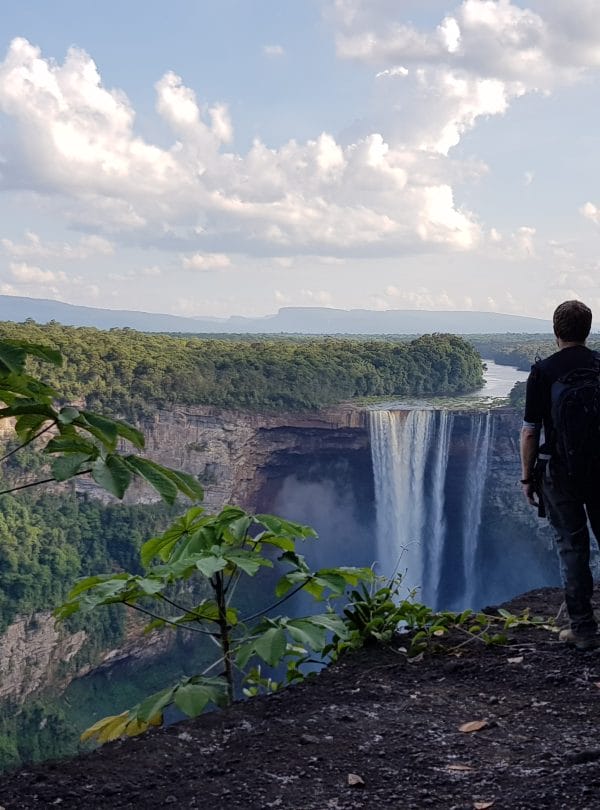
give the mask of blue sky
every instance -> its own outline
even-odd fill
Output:
[[[547,317],[558,301],[577,296],[600,309],[599,225],[599,113],[600,21],[595,0],[469,0],[453,3],[442,0],[189,0],[86,3],[61,0],[8,4],[0,24],[0,293],[55,299],[87,305],[212,316],[268,314],[283,306],[313,306],[495,310]]]

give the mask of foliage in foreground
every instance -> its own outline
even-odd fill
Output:
[[[134,478],[144,479],[168,504],[173,504],[180,493],[193,500],[202,499],[202,487],[194,476],[165,467],[134,453],[124,454],[118,451],[119,443],[127,443],[139,450],[144,449],[144,438],[140,431],[122,420],[109,418],[85,409],[69,405],[57,406],[58,394],[52,387],[25,372],[28,358],[36,358],[59,368],[63,362],[61,354],[52,348],[18,341],[1,341],[0,346],[0,402],[5,404],[0,410],[0,419],[15,418],[14,429],[21,443],[4,455],[0,461],[4,461],[36,442],[36,447],[49,462],[51,477],[37,479],[2,490],[0,495],[53,482],[63,482],[77,476],[90,475],[99,486],[121,499]]]
[[[311,570],[296,547],[298,541],[317,537],[313,529],[270,515],[251,515],[236,507],[226,507],[217,515],[207,515],[201,507],[193,507],[160,536],[149,539],[141,548],[142,574],[123,573],[92,576],[78,582],[56,615],[62,619],[80,611],[92,611],[100,606],[121,603],[148,616],[147,631],[166,628],[202,633],[216,643],[215,659],[203,673],[181,680],[119,715],[103,718],[85,732],[82,739],[96,738],[100,742],[141,733],[153,725],[161,725],[165,711],[171,704],[190,717],[198,716],[208,705],[225,706],[235,698],[238,685],[245,686],[245,694],[252,695],[265,685],[272,691],[279,683],[261,675],[261,662],[271,668],[286,668],[284,680],[289,683],[302,679],[311,666],[321,664],[331,647],[330,638],[342,641],[347,637],[347,626],[331,605],[331,600],[342,597],[346,588],[373,579],[372,569],[341,567]],[[276,572],[273,601],[245,615],[235,601],[237,588],[245,589],[244,579]],[[311,601],[325,604],[321,612],[292,617],[279,614],[276,610],[302,591]],[[205,586],[193,590],[208,593],[200,602],[190,602],[190,582],[199,577]]]

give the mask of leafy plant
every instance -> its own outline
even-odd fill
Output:
[[[311,528],[270,515],[251,515],[236,507],[227,506],[218,515],[207,515],[201,507],[191,508],[161,535],[148,540],[141,548],[142,574],[119,573],[88,577],[79,581],[55,615],[61,620],[79,611],[89,611],[108,604],[121,603],[146,615],[150,620],[146,629],[176,628],[204,634],[218,644],[216,658],[206,671],[153,695],[126,712],[100,720],[84,734],[84,740],[94,736],[100,743],[126,734],[132,736],[162,722],[164,711],[171,704],[193,718],[209,705],[226,706],[235,696],[237,683],[246,683],[245,695],[257,694],[259,690],[273,691],[282,684],[261,673],[259,661],[271,667],[287,664],[286,682],[303,678],[306,665],[321,661],[332,635],[345,640],[348,627],[327,603],[332,598],[339,598],[347,587],[372,579],[372,570],[342,567],[311,570],[296,549],[297,541],[317,537]],[[233,600],[241,580],[277,566],[282,571],[275,587],[275,601],[245,616]],[[273,614],[277,609],[300,591],[327,605],[323,612],[295,618]],[[181,586],[196,577],[202,579],[209,596],[194,604],[188,602],[193,589]],[[218,676],[208,675],[219,667]]]
[[[89,474],[99,486],[121,499],[134,478],[142,479],[157,491],[161,498],[171,505],[180,493],[193,500],[202,500],[203,494],[202,487],[194,476],[166,467],[133,453],[123,454],[117,450],[124,440],[140,451],[144,448],[144,437],[138,429],[121,420],[110,418],[70,404],[56,405],[59,396],[53,388],[26,372],[27,358],[36,358],[59,367],[63,363],[61,353],[45,346],[14,340],[0,342],[0,401],[5,405],[0,410],[0,419],[14,418],[14,429],[21,443],[7,452],[0,460],[5,461],[34,443],[39,443],[43,436],[47,443],[40,450],[49,462],[51,477],[31,481],[3,489],[0,495],[53,482],[62,482],[77,476]]]
[[[517,616],[502,608],[494,615],[468,609],[461,612],[447,611],[436,611],[414,599],[414,594],[407,598],[401,598],[402,577],[397,577],[389,581],[379,578],[367,583],[363,582],[349,593],[349,601],[343,610],[343,615],[346,633],[342,636],[334,636],[326,651],[335,658],[347,651],[371,644],[389,644],[393,641],[406,644],[400,648],[410,657],[418,656],[427,650],[435,650],[441,639],[452,631],[457,635],[464,635],[463,640],[454,646],[454,650],[473,642],[480,642],[488,646],[508,643],[508,630],[526,626],[536,626],[548,630],[554,630],[552,621],[541,617],[531,617],[528,610]]]

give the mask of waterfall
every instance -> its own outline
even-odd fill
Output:
[[[445,509],[446,505],[445,491],[446,477],[450,444],[453,422],[453,413],[447,410],[437,411],[438,421],[433,440],[434,454],[433,468],[431,478],[432,484],[430,490],[430,518],[427,537],[427,553],[425,562],[426,566],[422,580],[422,598],[426,604],[437,605],[442,574],[442,568],[446,523]]]
[[[455,463],[453,489],[453,521],[449,526],[446,491],[449,484],[449,469],[453,436],[457,424],[454,413],[447,410],[415,409],[411,410],[374,410],[369,413],[369,420],[377,518],[377,539],[376,556],[378,572],[389,578],[398,572],[404,575],[404,592],[419,590],[417,598],[436,608],[451,607],[443,602],[456,587],[463,588],[457,599],[459,606],[474,606],[477,593],[477,559],[484,493],[492,431],[491,412],[469,414],[469,431],[463,453]]]
[[[391,577],[397,572],[406,572],[404,582],[409,591],[422,585],[423,556],[422,534],[425,521],[425,468],[430,440],[433,411],[424,410],[398,411],[370,411],[370,425],[372,456],[374,472],[377,521],[377,572],[386,577]]]
[[[469,605],[474,605],[477,589],[477,555],[482,515],[484,484],[487,474],[492,420],[490,411],[484,414],[473,414],[469,439],[470,457],[465,483],[465,514],[463,522],[463,566],[465,586],[465,602]]]

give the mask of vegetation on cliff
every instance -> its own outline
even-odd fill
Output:
[[[314,409],[357,397],[374,396],[425,396],[464,393],[483,385],[482,366],[476,350],[460,337],[452,335],[426,335],[411,341],[356,340],[335,338],[303,340],[214,340],[139,333],[128,329],[104,331],[51,324],[40,326],[30,322],[0,324],[0,338],[23,340],[59,349],[67,363],[48,370],[46,379],[68,400],[84,399],[89,407],[120,415],[145,415],[160,407],[179,405],[210,405],[223,408],[265,410],[291,410]]]

